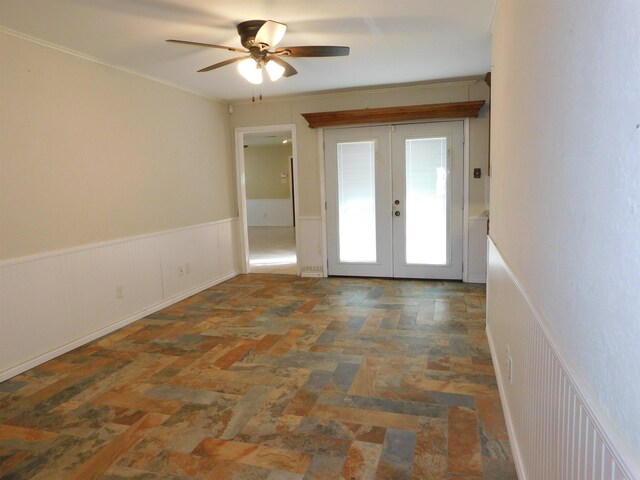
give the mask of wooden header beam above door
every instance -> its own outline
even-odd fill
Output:
[[[405,122],[415,120],[462,118],[469,117],[476,118],[485,101],[454,102],[448,103],[392,107],[359,109],[327,112],[303,113],[302,115],[307,121],[310,128],[364,124]]]

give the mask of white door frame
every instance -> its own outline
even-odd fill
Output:
[[[286,124],[284,125],[275,125],[244,127],[238,127],[234,129],[235,135],[235,148],[236,182],[239,217],[238,233],[240,249],[240,264],[242,273],[249,273],[250,269],[249,264],[249,248],[246,193],[244,148],[244,135],[248,133],[258,133],[290,131],[292,142],[293,172],[292,173],[294,198],[298,199],[297,155],[296,124]],[[296,246],[297,275],[301,274],[300,260],[299,219],[298,208],[299,200],[294,203],[295,232]]]
[[[464,133],[463,156],[463,264],[462,281],[467,283],[468,247],[469,196],[470,150],[469,140],[470,136],[470,117],[458,118],[446,119],[451,121],[458,120],[462,120]],[[327,220],[326,215],[326,183],[324,171],[325,167],[324,128],[317,128],[317,135],[318,154],[319,164],[319,173],[321,205],[322,237],[322,252],[323,274],[324,278],[328,276]],[[382,125],[390,125],[392,124],[372,124],[367,126]],[[405,122],[408,123],[430,123],[428,122],[415,122]]]

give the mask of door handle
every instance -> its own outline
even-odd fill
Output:
[[[395,210],[394,215],[398,217],[399,216],[401,215],[400,211],[396,211]]]

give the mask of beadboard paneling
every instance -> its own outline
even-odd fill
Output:
[[[544,324],[519,282],[490,238],[488,248],[487,331],[512,447],[520,480],[630,480],[634,478],[630,458],[621,450],[624,446],[613,431],[608,420],[593,401],[584,394],[586,390],[572,374],[553,344]]]

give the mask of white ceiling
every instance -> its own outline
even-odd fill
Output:
[[[490,25],[496,0],[234,0],[0,0],[0,26],[207,96],[228,100],[250,98],[253,94],[271,97],[316,91],[439,80],[485,74],[490,68]],[[241,47],[235,27],[239,22],[251,19],[271,19],[288,24],[288,31],[279,46],[316,45],[345,45],[351,47],[351,56],[331,58],[294,58],[289,61],[298,71],[298,75],[272,83],[267,79],[260,87],[254,87],[241,78],[233,65],[205,73],[196,73],[197,69],[234,57],[234,53],[223,50],[165,43],[165,39],[172,38]]]

